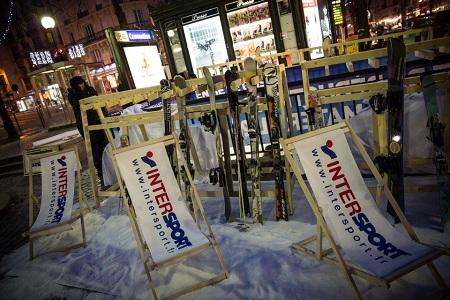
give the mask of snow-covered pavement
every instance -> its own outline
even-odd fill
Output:
[[[291,244],[315,233],[315,220],[300,189],[296,186],[294,193],[295,213],[289,222],[274,222],[274,204],[272,199],[265,198],[263,202],[265,222],[263,226],[253,225],[244,233],[234,227],[237,223],[223,224],[223,199],[204,198],[203,201],[213,230],[230,272],[229,278],[213,286],[207,287],[184,296],[180,299],[332,299],[337,297],[351,300],[353,293],[341,272],[334,266],[297,253],[290,248]],[[150,291],[126,212],[118,212],[118,199],[110,198],[97,210],[85,216],[88,246],[65,253],[54,253],[41,256],[32,261],[28,261],[28,244],[1,259],[0,270],[3,278],[0,282],[0,299],[46,299],[55,296],[71,299],[151,299]],[[186,260],[182,265],[157,272],[153,277],[161,295],[166,295],[186,284],[194,282],[212,272],[219,272],[219,266],[213,252],[206,253]],[[366,299],[422,299],[437,287],[428,269],[422,268],[393,283],[389,290],[373,286],[358,278],[357,283]],[[445,234],[432,229],[436,220],[431,215],[436,206],[436,193],[415,193],[406,195],[407,215],[422,241],[441,246],[450,246],[450,227],[447,223]],[[79,238],[79,225],[73,231],[42,239],[37,242],[36,253]],[[436,264],[448,285],[450,285],[450,258],[446,256],[437,260]],[[232,199],[234,217],[238,215],[237,199]],[[273,183],[264,183],[263,189],[273,189]],[[209,185],[199,184],[198,189],[212,189]]]

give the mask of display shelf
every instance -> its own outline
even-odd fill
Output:
[[[268,37],[272,35],[273,37],[273,31],[270,31],[265,33],[259,34],[256,36],[252,38],[244,40],[237,41],[233,41],[233,44],[237,44],[247,42],[253,41],[260,38]]]
[[[233,43],[233,46],[247,44],[251,42],[254,42],[259,40],[266,39],[268,37],[274,36],[272,32],[265,35],[262,35],[255,38],[241,41]]]
[[[239,30],[246,29],[251,27],[255,27],[255,26],[269,21],[271,24],[271,18],[269,17],[262,19],[250,23],[239,25],[237,25],[230,27],[230,32],[231,32]]]

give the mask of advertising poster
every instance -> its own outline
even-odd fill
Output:
[[[116,158],[121,175],[125,183],[135,210],[140,229],[155,262],[159,262],[209,242],[196,225],[186,205],[171,167],[164,144],[160,143],[154,145],[141,147],[117,154]]]
[[[186,41],[192,64],[193,70],[196,71],[199,67],[226,62],[228,58],[227,49],[225,42],[220,18],[218,15],[210,18],[188,24],[183,27],[185,34]]]
[[[368,272],[378,276],[384,276],[411,262],[418,259],[429,252],[430,248],[417,243],[408,238],[405,233],[391,225],[381,212],[368,189],[355,162],[344,133],[342,130],[335,130],[300,141],[294,144],[303,168],[334,239],[341,248],[344,255],[350,263],[358,266]]]
[[[165,72],[161,62],[160,55],[158,51],[157,46],[135,46],[131,47],[123,47],[125,54],[133,79],[136,88],[141,88],[159,85],[160,80],[166,78]]]

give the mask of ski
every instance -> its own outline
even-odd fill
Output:
[[[245,221],[245,216],[250,213],[247,185],[246,176],[246,157],[241,129],[239,113],[238,87],[232,82],[240,78],[239,77],[235,70],[227,70],[225,74],[225,78],[227,89],[228,97],[233,124],[232,125],[233,142],[236,156],[236,167],[239,185],[239,200],[241,216]]]
[[[215,141],[218,163],[218,168],[210,170],[210,181],[214,184],[218,182],[221,187],[223,187],[224,202],[225,208],[225,218],[226,222],[229,222],[231,217],[231,205],[226,178],[225,178],[222,146],[220,138],[221,137],[220,130],[220,124],[217,111],[215,96],[215,87],[213,77],[212,77],[208,68],[204,66],[203,71],[208,87],[208,92],[210,100],[211,111],[203,116],[200,121],[205,128],[205,130],[211,132],[215,137]]]
[[[188,165],[188,171],[182,166],[180,170],[185,187],[186,200],[192,213],[194,211],[192,198],[191,191],[191,187],[186,172],[190,172],[193,177],[192,166],[190,159],[190,146],[189,135],[188,131],[189,129],[186,116],[186,97],[177,94],[176,99],[179,118],[180,128],[179,140],[182,153]],[[178,75],[174,77],[174,84],[178,89],[182,90],[187,87],[185,79],[181,76]]]
[[[433,143],[434,156],[433,160],[436,170],[439,193],[439,211],[442,227],[444,227],[449,218],[450,196],[450,177],[448,173],[448,164],[446,154],[444,150],[444,125],[441,123],[437,96],[436,83],[434,80],[432,75],[427,75],[422,78],[422,85],[427,114],[427,126],[429,130],[429,135],[428,139]]]
[[[160,86],[162,95],[162,100],[164,119],[164,135],[168,135],[172,134],[172,129],[171,108],[171,97],[170,93],[166,93],[170,91],[171,91],[171,85],[170,81],[166,79],[162,79],[160,82]],[[166,149],[168,154],[169,160],[173,168],[174,168],[175,165],[173,155],[173,145],[170,145],[166,147]]]
[[[269,119],[270,138],[272,146],[273,168],[273,173],[275,181],[276,220],[278,221],[282,219],[288,221],[288,208],[286,195],[284,187],[284,173],[282,165],[280,144],[279,140],[281,131],[279,126],[280,120],[279,120],[278,97],[278,80],[276,68],[273,64],[268,63],[263,67],[263,71],[266,94]]]
[[[257,77],[257,62],[252,57],[247,57],[244,61],[244,76],[246,79],[249,96],[248,106],[249,110],[249,115],[248,132],[250,140],[251,153],[250,166],[250,171],[252,183],[252,214],[254,223],[263,223],[262,210],[262,204],[260,184],[260,176],[261,170],[259,158],[259,142],[258,138],[259,134],[259,124],[257,102],[257,83],[251,82]]]
[[[402,211],[404,211],[404,183],[403,160],[403,141],[404,85],[404,79],[405,59],[406,51],[404,43],[400,39],[392,38],[388,42],[387,50],[388,56],[388,85],[386,102],[388,114],[388,158],[384,161],[390,165],[388,172],[389,183],[392,193]],[[394,217],[396,222],[400,221],[392,207],[388,204],[388,212]]]

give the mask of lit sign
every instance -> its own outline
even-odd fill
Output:
[[[153,42],[154,40],[154,36],[152,31],[148,30],[122,30],[120,31],[115,31],[115,37],[118,42]]]
[[[73,59],[80,58],[86,55],[84,48],[82,44],[77,44],[79,45],[75,45],[68,48],[68,52],[70,59]]]
[[[181,21],[182,25],[187,24],[201,20],[218,15],[219,15],[219,13],[218,8],[213,8],[211,9],[187,16],[182,18]]]
[[[242,1],[237,1],[226,4],[225,7],[226,11],[230,11],[245,7],[260,3],[261,2],[263,2],[263,0],[244,0]]]
[[[33,65],[40,65],[47,64],[51,64],[54,62],[51,56],[51,55],[50,51],[46,50],[47,51],[30,52],[30,58],[32,62]]]
[[[339,3],[333,3],[332,7],[333,11],[333,15],[334,19],[336,25],[343,24],[343,17],[341,8],[341,4]]]
[[[315,0],[302,0],[302,2],[303,8],[312,7],[317,7],[317,1]]]

